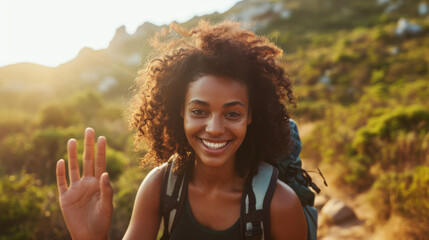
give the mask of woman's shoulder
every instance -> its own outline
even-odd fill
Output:
[[[286,211],[290,211],[295,209],[296,208],[300,209],[301,205],[298,197],[291,187],[290,187],[282,181],[278,180],[277,181],[275,190],[271,204],[271,208],[278,209],[282,209]]]
[[[139,203],[143,203],[147,204],[150,203],[153,205],[159,205],[159,197],[161,193],[161,189],[162,181],[164,174],[166,170],[166,166],[164,163],[163,165],[153,168],[146,176],[142,182],[138,190],[136,197],[136,205]]]
[[[160,188],[157,190],[160,190],[161,185],[163,177],[165,173],[167,168],[167,164],[163,164],[161,165],[156,167],[151,170],[146,176],[142,182],[140,187],[139,190],[140,191],[144,190],[144,188]]]
[[[286,184],[278,179],[276,186],[274,194],[271,202],[270,209],[271,234],[274,239],[306,239],[307,228],[306,223],[305,217],[300,201],[298,197],[293,190]]]

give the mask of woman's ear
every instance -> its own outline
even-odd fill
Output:
[[[183,119],[184,117],[184,108],[182,104],[181,106],[180,115]]]

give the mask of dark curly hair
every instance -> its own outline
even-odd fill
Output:
[[[183,171],[188,163],[192,162],[195,155],[186,138],[182,118],[180,114],[181,109],[189,83],[204,75],[213,75],[229,77],[245,83],[249,92],[249,101],[252,114],[252,122],[248,127],[246,137],[236,153],[236,169],[239,176],[243,176],[247,173],[255,173],[261,160],[276,165],[276,158],[289,152],[290,138],[289,117],[286,105],[290,104],[296,108],[291,82],[286,76],[284,69],[279,62],[282,54],[281,50],[265,38],[256,36],[253,32],[243,29],[240,23],[226,21],[216,25],[211,25],[204,21],[200,21],[197,27],[188,31],[175,24],[170,25],[170,30],[158,35],[153,39],[152,44],[161,56],[149,62],[145,69],[141,70],[136,80],[138,89],[130,106],[131,113],[130,126],[136,129],[135,147],[143,146],[141,140],[146,140],[148,151],[142,163],[153,163],[159,165],[167,161],[173,155],[177,156],[178,170]]]

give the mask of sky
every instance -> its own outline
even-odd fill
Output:
[[[224,12],[240,0],[109,0],[0,0],[0,67],[21,62],[30,62],[52,67],[55,67],[74,58],[83,47],[89,47],[95,49],[102,49],[107,47],[117,28],[124,25],[129,34],[133,34],[140,25],[147,21],[158,25],[167,24],[173,21],[184,22],[197,15],[199,16],[215,12]]]

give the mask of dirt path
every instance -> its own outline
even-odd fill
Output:
[[[345,239],[374,239],[373,218],[374,220],[374,210],[367,200],[367,194],[349,195],[343,192],[341,188],[332,184],[327,187],[322,184],[324,182],[315,180],[316,184],[321,188],[321,194],[315,198],[326,196],[329,198],[336,198],[346,203],[356,214],[356,218],[351,219],[340,223],[341,224],[333,225],[327,224],[323,219],[319,212],[320,219],[319,224],[319,239],[322,240]],[[330,174],[324,174],[329,184]]]
[[[323,183],[323,179],[312,173],[314,182],[321,188],[321,193],[315,198],[320,198],[327,197],[328,199],[335,198],[344,202],[353,209],[357,218],[346,221],[336,225],[328,225],[324,221],[319,208],[319,219],[318,240],[350,239],[354,240],[369,239],[380,239],[375,237],[374,230],[375,209],[367,202],[367,194],[364,193],[355,195],[347,194],[340,186],[336,186],[330,181],[334,178],[332,174],[334,170],[330,169],[322,169],[321,169],[329,186],[327,188]],[[314,124],[310,123],[298,123],[299,132],[301,137],[304,138],[307,134],[311,134],[314,128]],[[310,159],[302,159],[304,168],[310,170],[317,169],[318,166]]]

